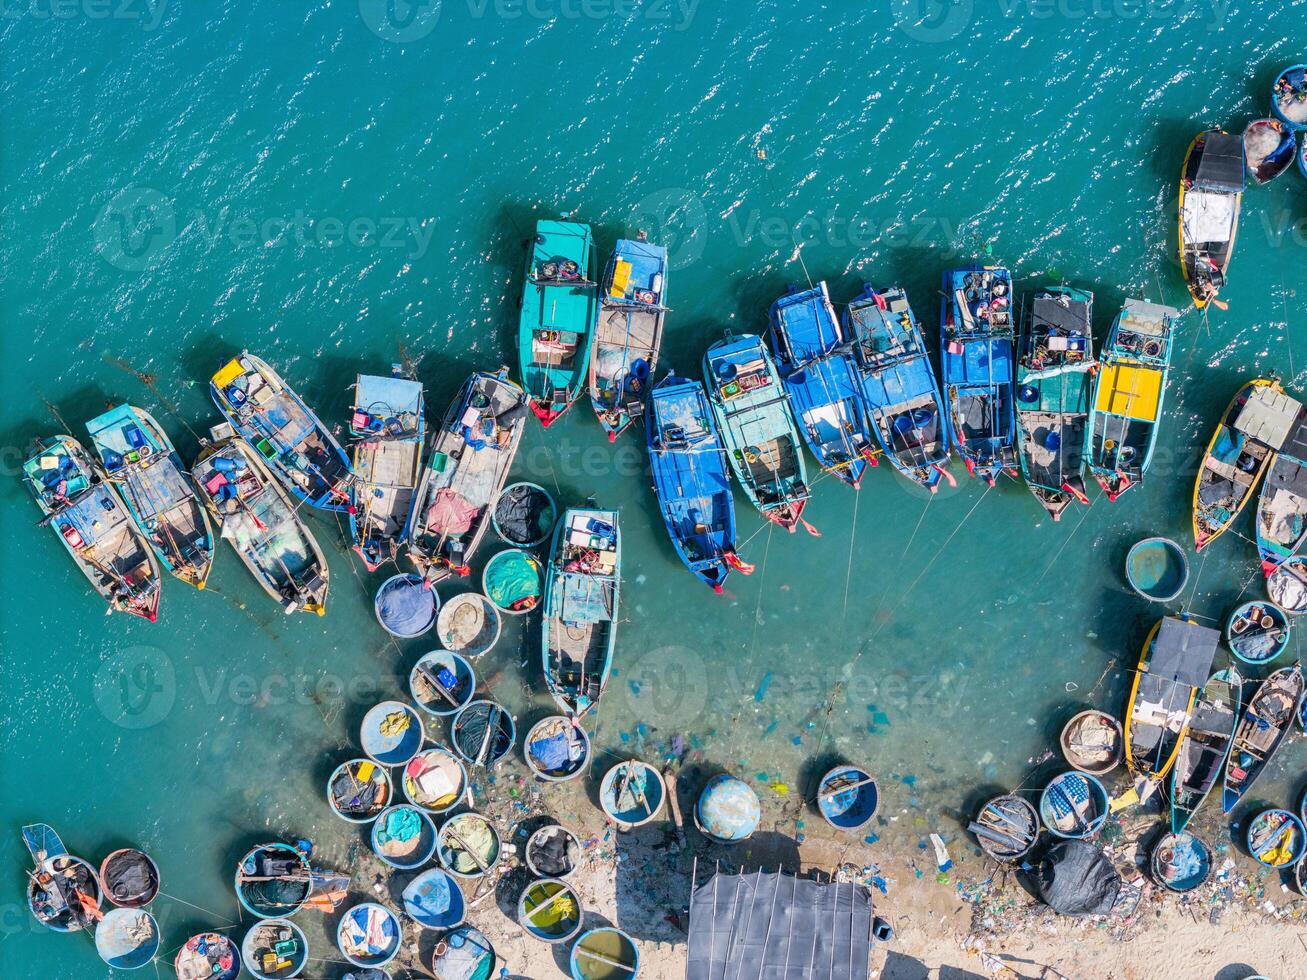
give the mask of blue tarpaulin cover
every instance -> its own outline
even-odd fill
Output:
[[[383,584],[376,597],[376,612],[383,625],[390,631],[400,636],[416,636],[428,630],[434,623],[436,616],[436,594],[433,589],[426,587],[421,578],[415,575],[395,576]]]
[[[977,339],[963,342],[964,348],[962,356],[951,355],[942,358],[946,383],[952,385],[971,385],[1006,384],[1012,381],[1012,345],[1009,339]]]

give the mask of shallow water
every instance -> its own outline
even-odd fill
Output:
[[[1277,65],[1300,59],[1301,16],[1285,5],[1181,5],[1131,17],[1127,7],[970,2],[918,24],[914,4],[645,4],[628,16],[561,0],[517,6],[445,0],[396,25],[370,0],[303,9],[287,3],[185,5],[133,0],[102,19],[100,5],[16,5],[2,30],[8,51],[2,187],[7,475],[15,477],[28,439],[66,424],[75,435],[111,401],[129,399],[153,410],[188,459],[215,414],[204,381],[226,355],[247,345],[275,364],[325,418],[344,421],[353,375],[414,357],[436,416],[471,370],[511,362],[522,243],[535,218],[571,214],[594,223],[601,251],[641,227],[673,249],[665,366],[697,374],[702,351],[725,328],[756,331],[787,284],[825,279],[844,303],[868,280],[906,285],[922,323],[935,324],[942,267],[983,257],[1012,266],[1022,290],[1059,280],[1094,289],[1100,340],[1125,295],[1187,303],[1174,258],[1174,183],[1186,143],[1200,127],[1261,116]],[[969,480],[929,500],[884,466],[857,493],[824,479],[807,513],[822,538],[766,530],[737,493],[744,557],[759,568],[717,598],[682,569],[664,535],[637,436],[610,447],[582,404],[547,434],[530,427],[513,476],[622,510],[626,562],[617,670],[596,722],[599,748],[652,756],[676,733],[709,763],[794,788],[837,753],[879,771],[887,806],[914,813],[886,831],[914,839],[928,826],[956,831],[955,812],[984,788],[1016,785],[1077,706],[1123,710],[1129,664],[1158,610],[1129,594],[1120,572],[1129,543],[1153,533],[1185,540],[1195,462],[1222,408],[1248,373],[1277,371],[1296,388],[1306,306],[1293,285],[1307,255],[1307,184],[1294,172],[1249,194],[1224,313],[1187,317],[1166,399],[1166,429],[1147,485],[1051,523],[1016,483],[989,491]],[[202,927],[235,921],[229,868],[251,840],[280,834],[318,838],[339,859],[354,836],[327,809],[323,789],[371,702],[404,692],[409,665],[434,643],[388,641],[372,619],[371,595],[386,573],[366,577],[330,515],[312,520],[334,571],[327,618],[283,618],[224,545],[205,594],[168,582],[158,625],[106,617],[14,477],[0,483],[6,512],[3,648],[9,653],[2,863],[5,961],[26,975],[93,976],[100,969],[90,942],[39,932],[23,910],[19,823],[51,822],[74,851],[95,859],[128,842],[151,850],[163,872],[165,952]],[[526,727],[549,708],[538,670],[537,618],[510,619],[498,648],[477,667]],[[1260,588],[1253,546],[1231,534],[1194,564],[1189,609],[1214,618]],[[1255,795],[1285,805],[1304,760],[1299,738]]]

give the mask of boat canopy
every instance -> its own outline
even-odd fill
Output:
[[[734,875],[716,871],[708,880],[694,886],[691,897],[686,980],[724,980],[729,977],[821,978],[825,980],[863,980],[869,975],[873,922],[872,896],[864,885],[834,882],[826,884],[773,871]]]
[[[1234,428],[1251,439],[1274,450],[1279,450],[1284,444],[1302,408],[1301,404],[1273,385],[1256,385],[1252,390],[1234,422]]]
[[[1148,664],[1148,673],[1155,678],[1168,680],[1193,688],[1201,688],[1206,684],[1221,638],[1220,631],[1172,617],[1166,617],[1162,622],[1159,632],[1154,641]]]
[[[407,414],[420,415],[422,408],[423,387],[420,382],[404,378],[367,375],[358,375],[355,398],[356,408],[381,421]]]
[[[900,405],[928,394],[933,398],[934,383],[929,362],[925,357],[914,357],[888,366],[865,377],[864,387],[875,404],[891,407]]]
[[[1209,130],[1192,178],[1192,185],[1195,189],[1223,194],[1240,194],[1244,190],[1245,170],[1243,152],[1243,142],[1241,136]]]
[[[821,282],[815,288],[792,292],[773,303],[772,313],[780,328],[775,332],[778,342],[787,345],[794,371],[801,370],[807,362],[830,352],[841,342],[840,330],[831,307],[825,282]]]
[[[1145,421],[1154,421],[1158,415],[1162,387],[1163,373],[1159,368],[1134,366],[1126,364],[1109,364],[1102,367],[1095,408],[1102,413]]]
[[[1128,298],[1123,303],[1120,328],[1134,333],[1152,336],[1165,336],[1171,322],[1181,317],[1181,312],[1174,307]]]
[[[984,336],[975,338],[956,340],[951,343],[963,346],[962,357],[948,357],[943,360],[947,384],[952,385],[998,386],[1010,383],[1012,372],[1011,342],[1006,338],[992,340]]]
[[[563,577],[562,603],[560,617],[564,623],[597,623],[610,621],[612,617],[612,596],[608,581],[588,574],[566,572]]]
[[[667,251],[665,247],[641,241],[618,240],[612,260],[611,274],[605,301],[609,304],[660,307],[663,295],[664,273],[667,262]]]

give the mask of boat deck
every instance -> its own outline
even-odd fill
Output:
[[[355,454],[355,467],[358,478],[357,494],[362,497],[358,519],[360,526],[370,526],[386,537],[392,537],[402,531],[408,519],[420,473],[421,443],[407,439],[367,442],[359,445]]]

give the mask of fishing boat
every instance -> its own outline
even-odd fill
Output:
[[[580,936],[572,948],[569,961],[571,980],[633,980],[640,974],[640,954],[634,940],[626,933],[614,927],[603,927],[589,930]]]
[[[545,428],[552,424],[576,401],[586,380],[592,338],[598,318],[597,284],[589,279],[593,238],[588,224],[540,220],[529,248],[518,335],[520,371],[531,409]]]
[[[589,764],[592,752],[591,739],[576,718],[555,715],[542,719],[531,728],[523,742],[523,754],[528,767],[536,778],[546,782],[560,782],[579,777]]]
[[[1206,881],[1212,869],[1212,857],[1210,849],[1202,840],[1190,833],[1175,831],[1162,836],[1154,846],[1149,858],[1149,865],[1154,880],[1169,891],[1183,893],[1192,891]]]
[[[499,703],[485,698],[470,702],[457,712],[450,727],[450,743],[462,760],[474,766],[493,768],[512,751],[516,740],[516,724],[510,712]]]
[[[1225,634],[1226,644],[1237,659],[1249,664],[1257,666],[1269,663],[1279,657],[1287,648],[1291,633],[1291,629],[1288,612],[1273,603],[1263,600],[1253,600],[1242,603],[1236,607],[1227,621]]]
[[[1297,160],[1298,168],[1303,177],[1307,179],[1307,136],[1300,143],[1297,155]]]
[[[873,437],[864,404],[860,375],[847,346],[823,281],[815,287],[801,291],[792,286],[785,296],[773,303],[770,312],[770,340],[778,373],[788,394],[795,421],[823,471],[832,473],[856,490],[873,455]]]
[[[115,908],[106,913],[95,929],[94,942],[98,955],[113,970],[139,970],[154,961],[161,942],[159,924],[152,914],[141,909],[125,908]]]
[[[1249,176],[1259,185],[1268,183],[1284,173],[1293,163],[1296,155],[1297,143],[1294,131],[1279,119],[1258,119],[1248,124],[1242,135],[1245,162]]]
[[[161,594],[161,574],[153,549],[132,518],[118,491],[81,445],[70,436],[56,435],[37,440],[23,468],[24,481],[44,514],[41,524],[52,526],[67,551],[95,589],[109,603],[109,609],[156,621]]]
[[[800,522],[812,532],[801,516],[809,500],[806,468],[789,402],[775,367],[760,338],[756,335],[728,336],[709,347],[704,360],[705,384],[730,465],[746,494],[763,517],[793,533]]]
[[[1109,798],[1105,787],[1095,776],[1073,769],[1054,777],[1042,792],[1039,804],[1039,811],[1042,823],[1055,836],[1070,839],[1086,839],[1094,836],[1103,828],[1110,813]]]
[[[1302,405],[1286,395],[1278,380],[1258,378],[1243,384],[1229,405],[1208,446],[1197,476],[1193,497],[1193,526],[1196,551],[1200,551],[1228,529],[1249,501],[1277,452],[1289,437],[1302,410]]]
[[[523,855],[526,866],[536,877],[549,877],[566,878],[577,870],[582,860],[583,850],[580,839],[574,832],[558,824],[547,824],[540,827],[530,835],[523,850]]]
[[[345,513],[350,505],[351,466],[349,459],[329,429],[270,365],[246,350],[216,372],[210,382],[211,395],[220,411],[241,437],[249,442],[295,498],[316,508]]]
[[[621,547],[617,511],[575,507],[566,511],[556,530],[547,577],[542,633],[542,663],[547,686],[556,703],[570,716],[581,717],[596,706],[607,685],[612,664],[619,604]]]
[[[598,323],[590,357],[588,388],[592,405],[611,442],[643,413],[649,385],[656,366],[667,309],[665,305],[668,252],[665,247],[651,244],[643,236],[638,240],[619,240],[605,272]]]
[[[455,878],[442,868],[434,867],[422,872],[410,881],[404,889],[401,896],[405,913],[422,928],[447,931],[458,926],[464,921],[468,904]]]
[[[1184,590],[1189,576],[1188,560],[1184,550],[1178,543],[1167,538],[1154,536],[1142,540],[1133,545],[1127,554],[1125,569],[1128,582],[1137,594],[1150,601],[1168,603],[1178,598]]]
[[[575,938],[582,928],[584,912],[579,893],[564,880],[544,877],[528,885],[519,899],[517,912],[518,922],[530,936],[551,944],[564,944]]]
[[[1092,292],[1056,285],[1037,292],[1032,298],[1022,335],[1017,371],[1017,409],[1021,470],[1033,495],[1056,522],[1072,502],[1089,504],[1083,472],[1094,360],[1092,338]]]
[[[819,812],[825,821],[836,830],[851,831],[862,828],[875,816],[879,803],[879,792],[877,780],[865,768],[841,764],[824,773],[818,785],[817,802]]]
[[[1181,314],[1171,307],[1128,298],[1114,321],[1100,355],[1091,408],[1088,440],[1089,468],[1111,502],[1127,490],[1141,483],[1153,457],[1161,422],[1163,401],[1170,365],[1173,332]]]
[[[229,542],[260,586],[288,613],[301,612],[324,615],[330,575],[326,557],[286,490],[273,476],[262,456],[236,437],[230,425],[224,422],[211,431],[211,440],[203,444],[191,472],[195,486],[219,528],[220,536]]]
[[[109,854],[101,864],[98,874],[104,896],[114,905],[126,908],[142,908],[151,904],[158,895],[161,887],[161,875],[155,862],[145,852],[131,848],[120,848]]]
[[[500,962],[492,943],[481,931],[469,926],[461,926],[444,936],[433,949],[431,967],[433,975],[439,980],[482,980],[497,975],[496,968]]]
[[[1198,134],[1191,143],[1184,159],[1179,189],[1179,253],[1186,284],[1197,308],[1203,309],[1210,303],[1224,309],[1225,304],[1216,298],[1224,285],[1235,242],[1245,181],[1245,167],[1242,139],[1218,129],[1211,129]]]
[[[605,773],[600,783],[599,798],[603,811],[622,830],[634,828],[655,819],[667,801],[668,787],[663,777],[657,769],[641,760],[634,759],[617,763]]]
[[[1171,775],[1170,792],[1170,824],[1172,833],[1183,833],[1193,816],[1220,780],[1232,743],[1241,706],[1242,676],[1232,667],[1213,674],[1199,695]]]
[[[238,947],[232,940],[218,933],[209,932],[191,936],[178,951],[173,964],[179,980],[236,980],[240,973],[242,964]]]
[[[973,266],[944,272],[941,317],[941,365],[949,440],[963,460],[968,472],[992,485],[1005,470],[1014,470],[1017,464],[1014,450],[1015,412],[1012,394],[1014,327],[1012,312],[1012,276],[1006,268]]]
[[[425,441],[424,396],[422,384],[403,375],[399,365],[394,366],[390,377],[359,375],[355,385],[354,406],[350,421],[351,451],[355,480],[351,482],[349,518],[353,547],[371,573],[388,561],[396,562],[409,534],[418,484],[422,475],[422,458]]]
[[[1260,864],[1273,869],[1290,869],[1301,861],[1307,853],[1307,830],[1300,818],[1289,810],[1278,808],[1268,808],[1256,815],[1248,823],[1246,841],[1249,852]]]
[[[1271,107],[1274,116],[1295,131],[1307,131],[1307,64],[1295,64],[1280,72],[1272,86]]]
[[[33,861],[33,870],[28,872],[27,897],[29,910],[40,923],[53,931],[67,933],[93,928],[101,919],[102,891],[96,870],[89,862],[69,854],[58,834],[49,825],[35,824],[22,827],[23,841]]]
[[[241,906],[258,918],[271,919],[290,917],[305,906],[313,889],[313,874],[308,857],[298,846],[275,842],[254,846],[238,863],[234,877],[234,887]]]
[[[1268,470],[1259,495],[1255,527],[1256,541],[1264,575],[1268,576],[1280,565],[1307,546],[1307,410],[1300,410]]]
[[[1060,745],[1065,759],[1075,769],[1097,776],[1102,776],[1113,770],[1124,760],[1124,735],[1119,721],[1108,713],[1093,709],[1088,709],[1078,713],[1067,722],[1060,735]]]
[[[1146,639],[1134,677],[1124,726],[1127,766],[1134,775],[1148,784],[1148,792],[1157,787],[1172,769],[1191,720],[1198,691],[1207,684],[1220,639],[1219,631],[1173,617],[1166,617],[1153,626]]]
[[[881,450],[899,473],[934,493],[942,479],[955,482],[946,469],[951,455],[943,401],[922,333],[904,290],[896,286],[879,291],[867,283],[862,294],[850,303],[844,315],[844,335],[850,341],[859,373],[865,409]]]
[[[1289,733],[1304,692],[1304,677],[1299,663],[1270,673],[1251,696],[1235,730],[1232,746],[1226,761],[1224,776],[1223,811],[1228,814],[1245,795],[1265,769]]]
[[[748,574],[753,570],[736,555],[736,530],[734,506],[725,448],[704,390],[700,382],[669,374],[652,389],[645,426],[654,486],[666,528],[679,557],[693,574],[720,594],[732,567]]]
[[[247,933],[241,944],[241,956],[247,970],[258,980],[285,980],[300,976],[308,965],[310,948],[306,935],[298,926],[286,919],[267,919],[256,923]]]
[[[119,405],[87,423],[87,429],[109,479],[120,492],[136,525],[148,539],[163,567],[183,582],[203,589],[214,557],[214,540],[208,518],[188,479],[180,457],[164,430],[148,411],[128,405]]]
[[[1040,820],[1034,805],[1019,794],[1010,794],[989,800],[967,828],[975,837],[986,854],[999,861],[1016,862],[1032,849],[1040,834]]]
[[[419,482],[409,538],[409,556],[432,586],[452,575],[467,577],[469,561],[490,527],[495,506],[517,452],[526,419],[525,392],[507,378],[506,368],[494,373],[476,372],[469,377],[455,398],[432,443],[430,458]]]

